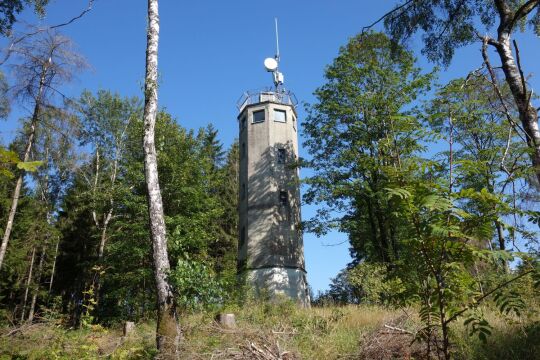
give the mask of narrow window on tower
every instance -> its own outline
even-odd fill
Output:
[[[278,122],[282,122],[285,123],[286,121],[286,111],[282,110],[274,110],[274,121]]]
[[[288,204],[288,195],[287,191],[281,190],[280,189],[279,196],[279,205],[282,206],[287,206]]]
[[[278,148],[277,151],[277,163],[280,164],[285,164],[286,160],[286,158],[287,154],[286,149],[282,148]]]
[[[253,114],[253,123],[257,123],[264,122],[265,120],[265,110],[261,110],[257,111],[254,111]]]
[[[241,195],[241,199],[245,199],[246,197],[246,185],[244,184],[242,184]]]
[[[246,238],[246,230],[244,225],[241,230],[240,237],[240,238],[239,248],[242,248],[244,246]]]
[[[241,156],[241,157],[243,160],[246,156],[246,148],[245,143],[242,143]]]
[[[296,119],[293,115],[292,120],[293,128],[296,132]]]

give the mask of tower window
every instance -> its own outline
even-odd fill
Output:
[[[246,148],[245,143],[242,143],[241,156],[241,157],[243,160],[246,156]]]
[[[277,155],[277,163],[280,164],[285,164],[286,160],[286,158],[287,154],[286,149],[282,148],[278,148]]]
[[[282,206],[287,206],[288,204],[288,195],[287,191],[285,191],[281,190],[279,193],[279,205]]]
[[[260,110],[258,111],[254,111],[253,114],[253,123],[265,122],[265,110]]]
[[[286,111],[282,110],[274,110],[274,121],[278,122],[282,122],[285,123],[286,121]]]
[[[240,239],[239,248],[242,248],[244,246],[246,238],[246,230],[245,226],[243,226],[240,233]]]
[[[296,127],[297,129],[296,124],[296,119],[293,115],[292,121],[293,125],[293,128],[296,132]]]
[[[244,184],[242,184],[241,195],[241,199],[245,199],[246,197],[246,185]]]

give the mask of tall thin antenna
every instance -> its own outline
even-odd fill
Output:
[[[280,58],[279,47],[279,42],[278,25],[278,19],[279,18],[275,17],[275,24],[276,42],[276,53],[275,58],[279,63]]]
[[[267,72],[272,72],[274,84],[276,88],[276,92],[280,87],[280,85],[283,85],[284,81],[284,77],[282,73],[278,70],[280,58],[279,47],[278,20],[276,16],[275,21],[276,45],[276,53],[274,58],[267,58],[263,61]]]

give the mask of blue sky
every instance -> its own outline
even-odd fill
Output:
[[[285,75],[285,86],[294,92],[301,102],[312,102],[314,89],[323,83],[324,68],[337,56],[339,48],[364,27],[395,6],[396,1],[320,0],[274,1],[184,1],[160,0],[161,24],[159,54],[159,69],[160,75],[159,104],[170,112],[183,127],[198,128],[211,123],[219,130],[221,139],[228,147],[237,135],[236,102],[244,91],[271,85],[271,77],[263,69],[263,59],[275,54],[274,17],[279,17],[281,61],[280,68]],[[61,31],[74,40],[80,53],[86,57],[92,68],[79,76],[77,80],[64,88],[64,93],[75,97],[83,90],[111,89],[125,96],[141,96],[144,73],[146,37],[146,0],[96,0],[92,11]],[[347,242],[337,246],[324,245],[341,243],[347,238],[342,234],[334,233],[321,240],[308,233],[304,237],[308,280],[315,291],[326,289],[331,278],[350,261]],[[481,65],[480,46],[476,44],[457,51],[453,64],[439,76],[441,83],[463,75]],[[80,13],[86,6],[86,0],[52,0],[42,24],[60,23]],[[529,34],[517,36],[526,73],[539,73],[538,53],[539,39]],[[17,128],[17,118],[24,114],[24,110],[15,109],[8,121],[1,124],[0,137],[4,142],[10,139]],[[416,40],[409,45],[419,58],[419,65],[428,69],[433,67],[420,56],[420,43]],[[314,207],[304,206],[301,213],[306,220],[315,213]],[[29,10],[21,18],[30,23],[40,22]],[[538,80],[535,76],[531,81],[533,88],[540,88]],[[305,115],[304,109],[299,106],[300,125]],[[493,63],[497,63],[495,55],[490,49]],[[301,147],[300,155],[307,156]]]

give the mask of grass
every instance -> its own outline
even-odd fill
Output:
[[[521,360],[540,360],[540,319],[537,311],[532,310],[528,315],[520,318],[513,316],[502,316],[497,312],[490,309],[485,309],[484,314],[486,319],[493,328],[491,336],[488,337],[486,343],[484,343],[474,336],[468,336],[467,330],[459,324],[454,329],[454,338],[456,358],[466,360],[470,359],[485,360],[508,360],[512,359]]]
[[[154,327],[150,324],[139,324],[138,330],[128,338],[122,340],[122,332],[120,328],[105,329],[98,325],[87,329],[70,330],[52,322],[45,322],[23,327],[22,331],[8,337],[4,336],[0,337],[0,360],[9,359],[93,359],[101,358],[120,359],[151,359],[155,353],[154,344]]]
[[[224,329],[214,321],[214,313],[200,313],[185,315],[182,319],[184,338],[182,345],[182,359],[257,359],[258,350],[268,354],[281,354],[284,359],[330,360],[335,359],[419,359],[419,345],[410,346],[412,335],[389,330],[385,324],[414,331],[419,325],[413,312],[406,316],[404,311],[372,306],[334,306],[306,309],[299,309],[287,302],[279,304],[260,303],[222,309],[236,314],[236,329]],[[59,323],[50,321],[23,327],[20,332],[5,336],[11,329],[0,329],[0,359],[150,359],[155,355],[154,342],[155,324],[149,322],[137,324],[135,331],[124,339],[120,327],[104,328],[98,325],[87,329],[68,330]],[[485,314],[493,328],[492,334],[485,345],[475,337],[469,337],[465,328],[458,323],[453,329],[454,351],[456,359],[540,359],[540,323],[537,315],[519,319],[497,315],[494,311],[486,309]]]
[[[288,353],[291,358],[318,359],[335,359],[338,354],[342,357],[353,356],[358,353],[361,339],[373,331],[383,323],[396,315],[391,311],[376,307],[359,307],[353,306],[303,309],[299,309],[289,302],[277,305],[265,304],[247,307],[242,310],[238,309],[228,309],[235,313],[238,328],[232,332],[222,329],[206,319],[200,319],[188,318],[188,331],[186,331],[185,352],[192,355],[202,354],[226,357],[226,354],[220,354],[220,350],[227,349],[240,349],[252,343],[259,348],[270,348],[275,353]]]

